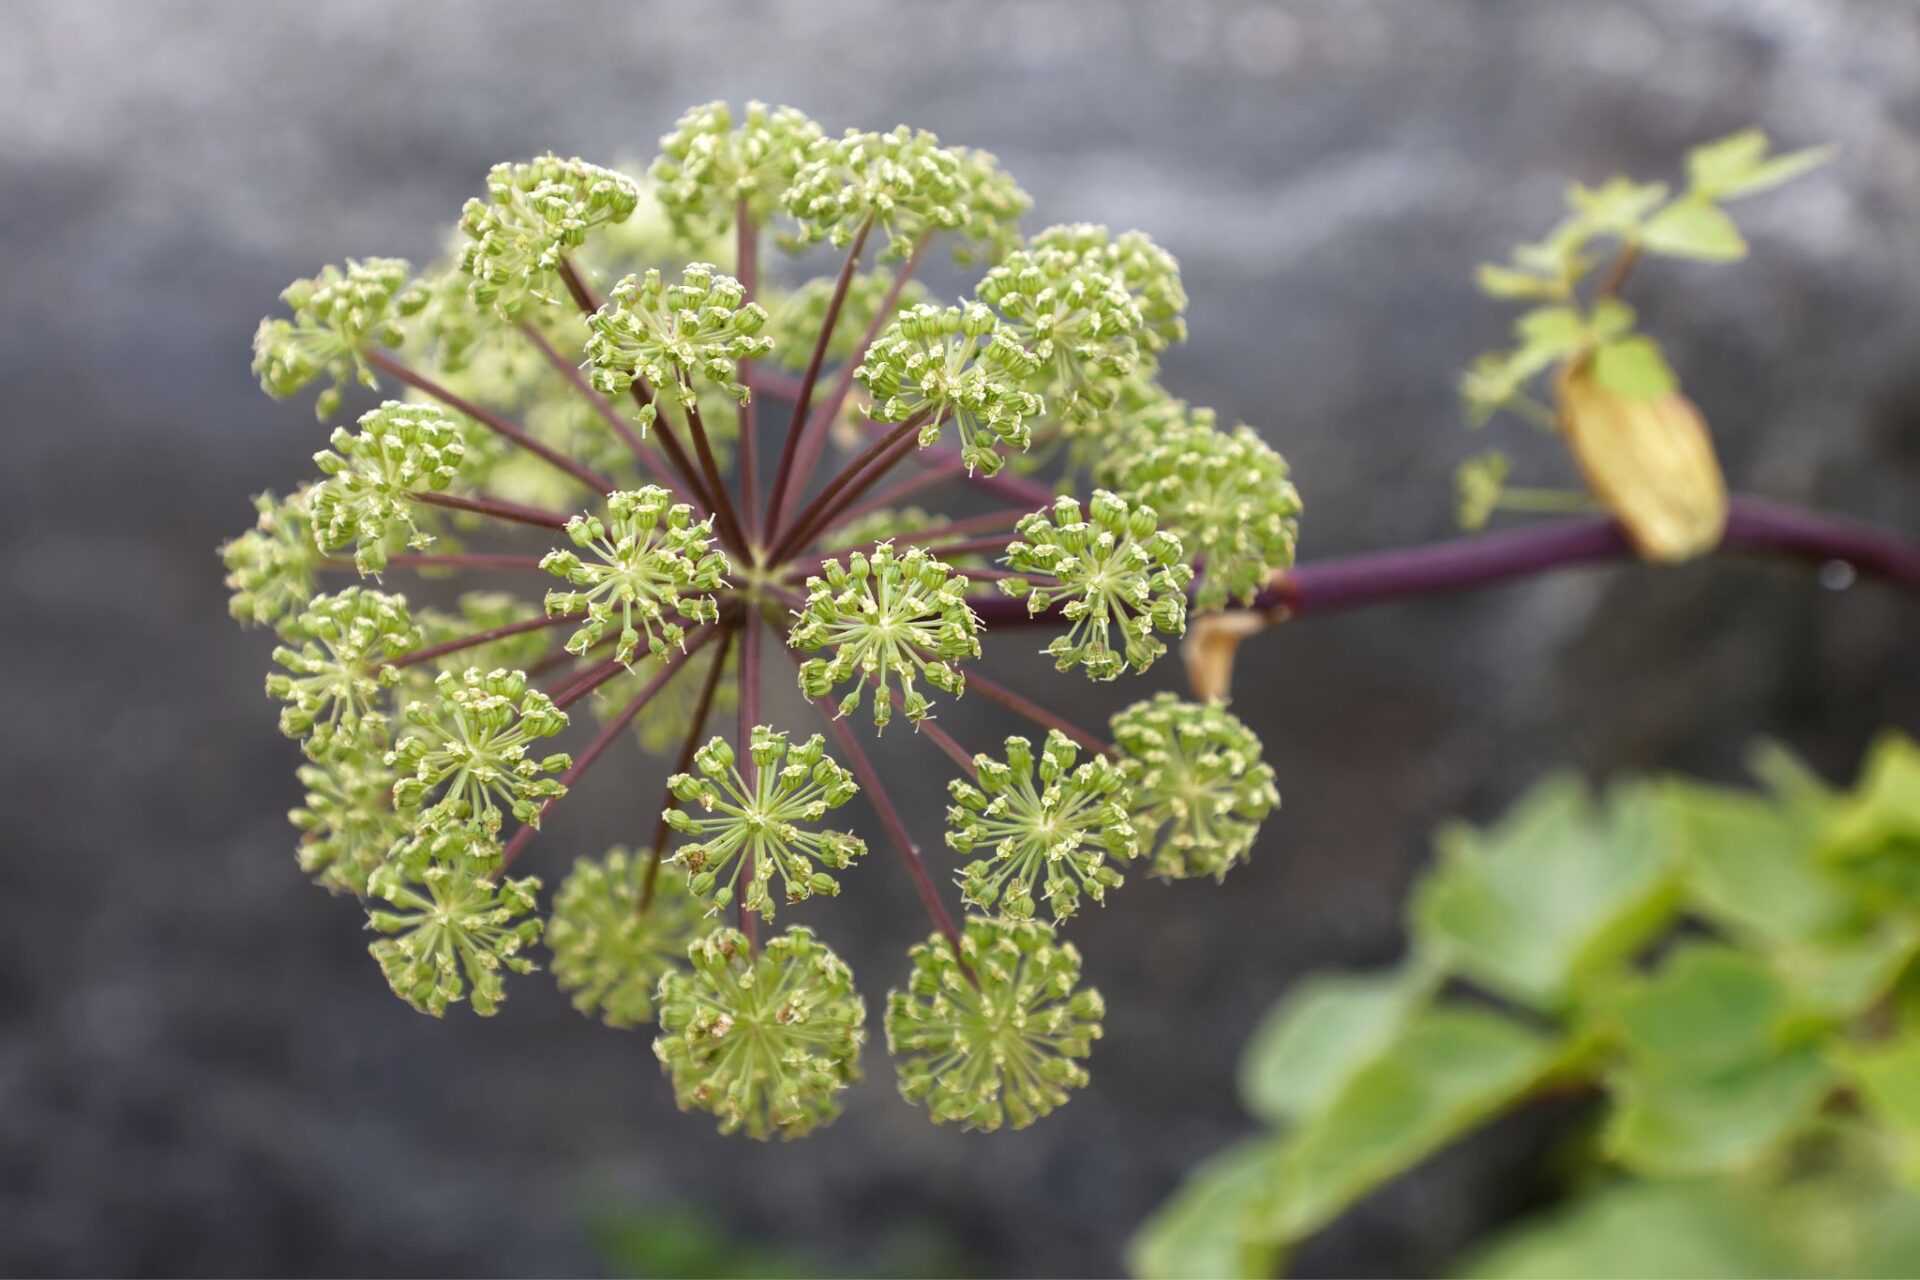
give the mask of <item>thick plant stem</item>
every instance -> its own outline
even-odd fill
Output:
[[[1039,704],[996,682],[974,672],[965,675],[966,688],[1044,728],[1058,731],[1088,751],[1112,757],[1113,749],[1110,743]]]
[[[553,367],[587,402],[601,419],[626,445],[639,464],[656,480],[675,494],[677,500],[685,502],[690,500],[670,468],[608,400],[592,387],[576,365],[565,358],[537,327],[526,321],[521,321],[519,326]]]
[[[684,666],[685,662],[711,639],[716,629],[715,624],[704,624],[684,649],[668,658],[661,669],[596,736],[559,777],[560,784],[569,790],[605,751],[609,745],[627,729],[642,710]],[[538,821],[521,826],[503,848],[499,867],[502,871],[516,859],[539,829]],[[540,821],[563,796],[553,796],[544,801],[539,812]]]
[[[699,748],[701,734],[716,695],[726,661],[738,629],[733,623],[725,627],[690,720],[686,736],[670,776],[687,773]],[[638,912],[643,915],[653,902],[671,828],[666,816],[679,802],[670,789],[664,794],[648,854],[648,863],[638,904]]]
[[[964,971],[972,980],[974,976],[964,960],[960,945],[960,934],[937,889],[903,820],[850,727],[838,713],[833,700],[824,697],[812,701],[825,720],[857,781],[879,817],[915,885],[916,891],[936,928],[949,942]],[[783,646],[789,657],[798,665],[800,657]]]
[[[597,494],[609,493],[614,486],[610,480],[559,451],[534,438],[505,418],[479,406],[403,364],[389,353],[376,348],[367,351],[364,358],[369,365],[422,392],[450,408],[473,419],[575,479]]]
[[[751,756],[752,731],[760,724],[760,642],[762,629],[759,618],[749,617],[743,629],[740,668],[739,726],[736,747],[738,764],[747,797],[758,797],[758,766]],[[740,930],[747,939],[751,953],[758,954],[759,946],[757,915],[748,904],[755,872],[754,847],[751,839],[741,847],[739,871],[742,887],[739,898],[737,916]]]
[[[580,621],[588,616],[584,610],[529,619],[484,630],[410,651],[388,661],[382,665],[398,668],[406,668],[450,654],[512,636]]]
[[[430,491],[417,491],[408,495],[415,501],[448,509],[466,511],[510,522],[564,531],[570,517],[561,513],[495,499],[477,498]]]
[[[856,500],[892,467],[902,453],[913,448],[916,435],[928,414],[923,410],[914,414],[878,439],[846,466],[793,521],[777,542],[773,558],[776,563],[786,559],[815,536],[824,523],[845,506]]]
[[[753,397],[751,391],[738,405],[739,452],[738,457],[738,484],[740,496],[740,520],[749,541],[755,534],[759,502],[758,493],[756,415]],[[735,217],[736,249],[736,274],[742,286],[746,303],[753,303],[757,292],[759,232],[748,210],[745,196],[736,200]],[[738,363],[738,376],[741,383],[751,388],[752,360],[742,358]]]
[[[770,530],[778,529],[780,518],[787,504],[789,483],[794,474],[798,445],[808,423],[812,396],[830,340],[872,226],[870,216],[858,227],[836,281],[821,328],[795,398],[795,403],[771,488],[766,527]]]
[[[1591,516],[1529,523],[1517,528],[1408,548],[1329,558],[1281,573],[1253,599],[1248,609],[1289,618],[1496,584],[1562,568],[1636,558],[1625,532],[1608,516]],[[1856,522],[1761,499],[1734,498],[1718,555],[1771,555],[1815,562],[1837,562],[1920,595],[1920,545]],[[1053,611],[1030,616],[1023,601],[981,595],[967,601],[984,623],[1003,625],[1046,622]]]
[[[788,501],[796,501],[813,475],[834,421],[849,397],[856,371],[871,346],[890,319],[907,284],[917,271],[933,233],[930,229],[917,239],[909,256],[897,270],[887,292],[856,347],[843,363],[825,400],[809,414],[801,430],[798,459],[789,486]]]

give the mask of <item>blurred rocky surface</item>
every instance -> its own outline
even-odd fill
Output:
[[[1719,563],[1666,572],[1611,570],[1304,624],[1260,638],[1242,656],[1238,708],[1265,736],[1287,803],[1231,886],[1136,884],[1072,929],[1113,1009],[1090,1091],[1034,1131],[980,1137],[934,1129],[896,1097],[880,1051],[838,1126],[791,1148],[727,1140],[674,1109],[645,1040],[579,1020],[543,977],[517,981],[499,1019],[421,1019],[386,994],[348,904],[308,888],[289,857],[294,755],[257,688],[269,644],[228,624],[212,547],[249,520],[248,494],[303,474],[320,435],[307,406],[267,403],[247,375],[249,332],[286,280],[351,254],[432,256],[489,162],[541,150],[641,158],[684,106],[717,97],[793,102],[833,128],[912,122],[998,153],[1037,198],[1036,218],[1143,226],[1184,261],[1193,338],[1168,364],[1175,389],[1256,424],[1291,458],[1308,505],[1309,557],[1448,533],[1451,466],[1472,448],[1450,394],[1454,371],[1501,335],[1506,317],[1470,290],[1471,265],[1551,221],[1568,178],[1671,171],[1685,145],[1754,122],[1788,145],[1839,142],[1831,168],[1746,210],[1757,257],[1740,270],[1647,270],[1633,292],[1712,421],[1734,484],[1920,531],[1920,24],[1909,5],[1821,0],[1523,3],[1128,3],[237,4],[0,2],[0,422],[0,697],[8,726],[0,769],[0,1269],[13,1273],[573,1273],[601,1266],[581,1223],[605,1207],[706,1201],[743,1235],[803,1249],[834,1269],[882,1266],[901,1230],[943,1234],[975,1268],[1025,1276],[1111,1273],[1128,1231],[1191,1163],[1243,1128],[1230,1084],[1237,1049],[1268,1000],[1311,967],[1391,959],[1404,890],[1443,814],[1484,818],[1550,765],[1732,773],[1751,734],[1776,734],[1841,773],[1874,727],[1920,724],[1920,606],[1865,585],[1830,594],[1803,570]],[[1452,1154],[1377,1197],[1302,1260],[1317,1273],[1431,1273],[1475,1234],[1543,1194],[1535,1159],[1551,1127],[1526,1119]],[[841,900],[808,911],[879,998],[923,928],[909,889],[880,857]],[[655,770],[599,773],[534,854],[550,879],[650,802]],[[901,797],[929,844],[938,840],[938,771],[904,773]],[[945,723],[981,742],[1008,727],[972,700]],[[1093,721],[1113,695],[1074,685],[1079,713]],[[1030,659],[1018,683],[1052,683]]]

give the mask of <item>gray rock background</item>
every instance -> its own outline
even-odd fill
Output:
[[[1478,444],[1459,426],[1450,380],[1507,322],[1468,287],[1471,265],[1550,222],[1566,180],[1673,171],[1684,146],[1754,121],[1788,145],[1839,142],[1832,167],[1741,211],[1758,252],[1742,269],[1646,269],[1632,292],[1713,422],[1734,484],[1920,532],[1920,22],[1909,4],[1814,0],[1543,3],[1173,3],[239,4],[0,0],[0,652],[0,1269],[13,1273],[569,1273],[612,1266],[583,1225],[596,1211],[703,1202],[741,1238],[799,1248],[830,1269],[898,1267],[928,1237],[960,1268],[1031,1276],[1111,1273],[1127,1232],[1193,1161],[1241,1131],[1231,1066],[1264,1004],[1309,968],[1392,958],[1404,892],[1442,815],[1488,816],[1551,765],[1732,773],[1751,734],[1777,734],[1839,774],[1877,726],[1920,726],[1920,605],[1866,585],[1830,594],[1802,569],[1732,564],[1584,572],[1498,591],[1303,623],[1248,646],[1238,707],[1264,734],[1288,803],[1230,886],[1137,884],[1072,930],[1113,1010],[1089,1091],[1036,1130],[981,1138],[935,1129],[895,1097],[881,1053],[838,1126],[790,1148],[724,1140],[673,1108],[645,1041],[576,1018],[543,977],[519,981],[499,1019],[421,1019],[385,993],[350,905],[308,888],[289,856],[294,755],[258,690],[269,642],[228,624],[212,547],[251,519],[246,495],[303,474],[321,435],[306,404],[272,405],[247,374],[249,333],[285,281],[351,254],[432,255],[489,162],[549,148],[605,159],[643,155],[684,106],[717,97],[793,102],[834,128],[908,121],[998,153],[1037,198],[1036,218],[1143,226],[1182,257],[1192,298],[1192,341],[1168,363],[1174,388],[1255,423],[1290,456],[1309,505],[1306,556],[1446,535],[1451,465]],[[1553,1192],[1540,1163],[1556,1118],[1525,1116],[1379,1195],[1301,1260],[1308,1272],[1429,1273],[1480,1232]],[[846,898],[809,912],[879,998],[923,927],[905,883],[880,853]],[[550,877],[652,802],[653,767],[605,766],[531,857]],[[908,769],[900,788],[918,829],[936,838],[941,768]],[[1009,728],[971,700],[948,727],[977,743]],[[1113,702],[1076,684],[1077,712],[1091,721]]]

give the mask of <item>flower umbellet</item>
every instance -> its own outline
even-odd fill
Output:
[[[1161,357],[1185,337],[1187,298],[1174,257],[1144,233],[1073,223],[1022,234],[1029,199],[993,156],[911,129],[831,134],[788,107],[705,105],[682,117],[646,174],[548,155],[495,166],[460,215],[448,259],[417,272],[397,259],[361,259],[296,282],[255,338],[255,371],[277,399],[316,385],[323,422],[356,384],[392,397],[334,432],[312,475],[222,548],[234,617],[278,636],[273,690],[305,752],[298,863],[321,883],[366,905],[378,963],[401,996],[433,1015],[459,1000],[491,1013],[545,929],[556,978],[582,1011],[621,1028],[658,1023],[657,1053],[681,1104],[715,1112],[727,1132],[795,1137],[831,1120],[859,1070],[865,1008],[846,966],[801,924],[761,943],[763,921],[868,872],[848,804],[871,807],[934,926],[887,1018],[903,1092],[935,1117],[981,1128],[1038,1119],[1083,1085],[1102,1010],[1056,926],[1123,885],[1121,867],[1141,860],[1160,876],[1220,875],[1247,859],[1278,794],[1254,733],[1218,703],[1150,697],[1115,716],[1111,743],[993,675],[991,658],[1035,647],[1009,631],[1063,629],[1046,647],[1062,677],[1108,682],[1146,670],[1180,640],[1205,657],[1229,608],[1251,629],[1286,614],[1524,573],[1594,555],[1575,533],[1547,525],[1523,555],[1508,542],[1401,562],[1292,567],[1301,509],[1284,460],[1249,427],[1228,431],[1161,385]],[[1635,236],[1651,250],[1719,252],[1712,215],[1637,212],[1593,194],[1574,229],[1483,283],[1540,302],[1521,354],[1475,375],[1479,398],[1560,365],[1572,400],[1665,390],[1623,304],[1568,309],[1573,242]],[[509,873],[591,767],[632,738],[668,760],[655,829],[574,866],[544,921],[534,879]],[[862,744],[861,702],[876,733],[901,711],[910,752],[953,769],[946,854],[930,863]],[[1749,513],[1731,538],[1903,570],[1902,554],[1843,531]],[[967,750],[934,716],[965,693],[1033,726],[996,755]],[[1705,163],[1688,201],[1704,208],[1780,173],[1746,151]],[[781,724],[763,696],[773,645],[790,657],[813,723]],[[976,283],[943,297],[915,278],[939,254]],[[1571,424],[1584,439],[1627,420],[1611,402]],[[978,914],[956,925],[941,874]]]

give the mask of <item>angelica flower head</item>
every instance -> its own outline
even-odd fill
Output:
[[[490,835],[500,830],[503,809],[525,824],[537,827],[542,801],[559,797],[566,789],[556,780],[542,776],[568,768],[572,758],[562,752],[535,759],[527,753],[536,740],[560,733],[569,719],[545,694],[529,687],[525,673],[500,669],[488,672],[472,669],[444,672],[435,681],[435,698],[409,702],[403,715],[410,728],[385,759],[400,774],[393,791],[395,804],[427,830],[441,830],[472,823]]]
[[[653,897],[643,910],[652,857],[645,850],[631,854],[618,846],[599,859],[580,858],[556,892],[545,938],[556,983],[571,994],[574,1008],[618,1028],[632,1028],[654,1021],[654,996],[661,978],[684,962],[687,949],[704,927],[705,906],[687,892],[683,877],[668,875],[653,880]]]
[[[858,708],[864,685],[873,684],[872,713],[876,729],[884,729],[891,717],[896,682],[906,718],[916,723],[927,716],[930,704],[916,684],[922,678],[933,687],[958,697],[964,690],[964,677],[954,662],[980,655],[979,621],[964,599],[970,581],[916,545],[897,555],[891,543],[883,543],[870,554],[853,552],[844,566],[837,559],[822,562],[822,575],[807,579],[807,599],[789,635],[790,646],[805,653],[831,649],[830,657],[812,659],[800,665],[800,688],[810,698],[827,697],[835,687],[852,679],[854,687],[838,704],[842,716]]]
[[[801,1137],[838,1116],[842,1089],[861,1078],[859,1055],[864,1040],[865,1007],[847,966],[806,928],[794,927],[768,942],[756,955],[740,932],[722,928],[694,942],[687,951],[692,970],[672,970],[662,979],[658,994],[659,1035],[653,1044],[682,1110],[703,1109],[719,1117],[721,1133],[744,1132],[755,1139]]]
[[[713,593],[724,587],[731,567],[725,553],[712,546],[711,519],[695,523],[691,506],[672,503],[670,493],[657,485],[607,495],[607,518],[581,514],[567,521],[566,533],[588,560],[573,550],[552,550],[541,560],[539,568],[570,583],[574,590],[552,590],[546,597],[546,609],[552,617],[585,611],[586,619],[565,644],[569,653],[584,654],[617,627],[616,661],[630,665],[644,636],[648,651],[658,658],[684,645],[684,628],[674,618],[708,622],[718,616]]]
[[[1035,251],[1067,253],[1116,279],[1138,308],[1145,326],[1139,341],[1147,352],[1156,354],[1187,338],[1185,315],[1188,303],[1176,258],[1141,231],[1128,231],[1114,237],[1105,226],[1083,223],[1052,226],[1033,236],[1031,246]]]
[[[660,203],[677,230],[691,239],[717,235],[733,225],[737,209],[743,207],[755,225],[766,225],[822,131],[811,119],[792,107],[769,108],[763,103],[749,101],[736,126],[729,104],[718,101],[690,109],[660,141],[661,153],[650,169]]]
[[[1128,788],[1130,816],[1156,874],[1173,879],[1209,875],[1221,879],[1249,854],[1262,822],[1280,802],[1272,769],[1262,761],[1262,744],[1247,726],[1218,703],[1192,703],[1164,691],[1113,716],[1111,724]]]
[[[684,270],[679,284],[668,284],[656,268],[620,281],[603,307],[591,317],[587,353],[594,386],[605,395],[624,395],[638,378],[683,405],[697,404],[693,383],[696,376],[744,403],[751,393],[737,378],[737,361],[770,353],[773,340],[759,335],[769,319],[766,309],[747,300],[741,284],[709,263],[690,263]],[[641,414],[642,427],[649,427],[654,418],[651,404]]]
[[[1178,537],[1159,526],[1155,509],[1098,489],[1086,508],[1068,495],[1056,500],[1051,510],[1028,514],[1017,525],[1018,539],[1008,546],[1007,563],[1019,576],[1001,580],[1004,593],[1025,600],[1034,615],[1056,606],[1072,627],[1045,648],[1062,672],[1079,665],[1095,680],[1112,680],[1129,668],[1143,670],[1167,651],[1156,633],[1185,634],[1186,589],[1194,574]],[[1113,647],[1116,630],[1121,647]]]
[[[406,828],[389,801],[394,778],[377,751],[364,750],[350,753],[341,752],[301,765],[296,774],[305,791],[302,805],[289,812],[289,822],[302,833],[296,852],[300,869],[328,891],[366,898],[369,879],[406,835]]]
[[[302,489],[286,499],[278,499],[271,493],[260,494],[253,500],[258,515],[253,528],[223,544],[218,550],[227,573],[225,584],[232,592],[229,602],[230,615],[243,624],[282,627],[313,597],[321,553],[315,543],[308,506],[308,491]]]
[[[567,161],[549,153],[530,162],[496,164],[487,177],[488,200],[470,199],[463,210],[459,228],[469,241],[460,254],[459,269],[469,278],[469,296],[476,306],[491,307],[502,319],[515,319],[533,303],[556,303],[552,284],[568,252],[581,246],[593,228],[627,219],[640,201],[639,187],[630,177],[574,158]]]
[[[1079,254],[1063,249],[1018,250],[989,272],[976,289],[976,297],[1003,317],[1005,335],[1021,346],[1044,381],[1042,393],[1064,419],[1084,420],[1114,404],[1122,384],[1135,372],[1145,321],[1142,311],[1118,279],[1088,264]]]
[[[343,388],[351,379],[371,388],[376,383],[364,357],[370,346],[398,346],[405,337],[401,317],[417,312],[427,299],[423,291],[408,287],[409,263],[398,258],[372,258],[360,261],[349,260],[345,268],[327,265],[314,278],[295,280],[280,295],[293,313],[292,319],[272,317],[261,320],[254,338],[253,370],[265,392],[277,399],[286,399],[323,374],[332,380],[316,401],[316,416],[323,421],[339,409]]]
[[[777,874],[787,903],[797,903],[819,894],[838,895],[840,884],[830,872],[843,869],[866,852],[865,842],[845,831],[807,829],[860,790],[848,772],[826,755],[823,738],[818,733],[794,747],[786,733],[755,725],[749,741],[755,779],[750,783],[735,766],[734,749],[722,738],[714,737],[695,754],[695,774],[676,774],[668,783],[680,805],[664,813],[669,826],[693,838],[678,849],[673,860],[687,872],[691,892],[722,909],[741,896],[746,907],[771,920],[775,910],[771,885]],[[752,875],[741,888],[743,871]]]
[[[976,755],[977,786],[956,778],[949,785],[947,845],[958,853],[985,853],[962,870],[962,894],[971,904],[1021,920],[1033,916],[1036,894],[1047,902],[1056,921],[1076,913],[1083,895],[1102,904],[1107,891],[1124,883],[1113,863],[1130,861],[1137,853],[1137,834],[1129,819],[1125,777],[1112,762],[1099,755],[1076,765],[1078,747],[1054,729],[1036,761],[1030,740],[1016,735],[1005,739],[1005,761]]]
[[[467,998],[476,1014],[490,1017],[504,998],[503,970],[525,974],[536,967],[524,953],[540,937],[542,921],[534,912],[538,878],[493,878],[501,853],[489,838],[469,828],[455,828],[422,835],[405,842],[368,879],[368,897],[388,905],[368,910],[368,928],[385,935],[368,948],[395,992],[421,1012],[441,1017],[449,1005]]]
[[[445,491],[457,475],[466,450],[460,425],[450,414],[435,406],[389,400],[360,418],[355,433],[337,427],[330,439],[331,449],[315,453],[315,462],[326,478],[310,490],[310,510],[316,544],[324,551],[355,545],[355,563],[362,573],[377,574],[387,566],[389,542],[398,541],[415,550],[431,546],[435,538],[417,525],[415,493]]]
[[[966,306],[942,308],[927,303],[905,310],[873,344],[855,374],[874,396],[873,417],[888,423],[920,418],[919,444],[923,447],[936,443],[946,420],[955,424],[962,456],[969,470],[992,476],[1003,466],[1003,449],[1026,451],[1032,440],[1031,422],[1045,411],[1044,399],[1024,386],[1034,370],[1033,358],[1009,335],[990,309],[977,302]]]
[[[896,1059],[901,1094],[910,1102],[924,1103],[935,1122],[957,1122],[970,1129],[991,1131],[1008,1122],[1021,1129],[1067,1102],[1070,1091],[1086,1085],[1089,1076],[1081,1063],[1102,1033],[1103,1002],[1097,990],[1079,987],[1081,959],[1073,945],[1056,941],[1054,928],[1039,921],[971,917],[957,950],[939,933],[911,949],[912,972],[907,989],[890,992],[885,1022],[889,1048]]]
[[[399,671],[383,663],[420,644],[420,633],[410,617],[404,598],[350,586],[337,594],[315,597],[297,619],[287,643],[275,648],[273,659],[282,669],[267,676],[267,694],[287,704],[281,712],[280,730],[289,737],[304,740],[308,754],[317,759],[365,745],[384,747],[385,717],[378,704],[381,692],[399,682]]]

